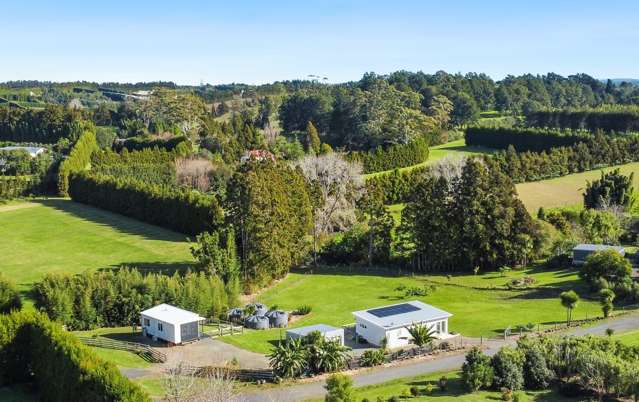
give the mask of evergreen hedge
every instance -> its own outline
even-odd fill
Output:
[[[127,178],[119,178],[98,174],[90,174],[86,172],[79,172],[71,175],[69,182],[69,194],[74,201],[91,205],[172,230],[189,235],[196,235],[202,232],[214,230],[221,222],[223,218],[223,212],[216,198],[199,192],[175,187],[157,185],[134,180]]]
[[[570,146],[580,142],[584,141],[591,136],[590,133],[577,131],[564,131],[553,129],[527,128],[507,128],[485,127],[468,127],[465,132],[466,145],[471,146],[480,146],[498,149],[505,149],[512,145],[519,152],[531,151],[538,152],[561,146]]]
[[[90,168],[91,156],[98,148],[94,130],[90,130],[84,132],[73,147],[68,157],[60,164],[58,178],[58,189],[61,196],[68,196],[69,186],[69,175],[72,173],[79,172]]]
[[[610,110],[578,110],[574,111],[564,110],[556,110],[531,112],[526,117],[526,122],[527,126],[560,128],[567,129],[586,129],[592,131],[602,130],[608,132],[620,132],[639,131],[639,110],[635,109],[624,110],[621,108]]]
[[[348,160],[359,162],[362,164],[364,173],[371,173],[385,171],[415,165],[423,162],[427,160],[429,153],[429,146],[428,142],[425,138],[421,138],[408,144],[403,144],[393,145],[387,148],[377,147],[375,150],[366,152],[355,151],[348,154]]]
[[[181,144],[185,144],[181,147],[187,147],[187,150],[191,148],[187,138],[183,136],[177,136],[166,140],[162,139],[150,139],[142,137],[132,137],[122,141],[116,141],[113,145],[113,149],[118,152],[126,149],[129,151],[140,151],[149,148],[160,148],[169,151],[175,150]]]
[[[426,165],[409,170],[401,171],[397,169],[389,173],[377,175],[366,179],[366,183],[367,187],[376,188],[384,195],[384,204],[393,204],[406,202],[410,197],[416,187],[428,173],[429,169]]]
[[[11,199],[21,197],[27,195],[31,191],[32,185],[30,177],[18,176],[0,176],[0,199]]]
[[[151,402],[150,398],[138,385],[134,384],[121,374],[116,366],[99,358],[87,347],[81,344],[79,340],[43,315],[35,312],[15,312],[8,315],[0,315],[0,385],[7,385],[26,382],[36,382],[42,400],[50,402],[83,401],[123,402]]]

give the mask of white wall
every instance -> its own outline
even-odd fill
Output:
[[[172,324],[142,315],[141,316],[141,324],[144,330],[145,329],[147,334],[175,344],[181,343],[179,325],[176,330],[173,324]],[[158,331],[158,323],[162,323],[162,331]],[[145,319],[148,319],[150,325],[146,326],[144,325]]]
[[[392,329],[388,329],[381,327],[362,319],[356,317],[356,333],[373,345],[380,346],[383,339],[386,338],[387,342],[387,347],[392,349],[409,345],[412,338],[406,327]],[[448,327],[448,319],[446,319],[422,323],[428,326],[429,329],[433,329],[437,331],[437,326],[439,322],[439,332],[434,336],[441,335],[447,335],[449,330]]]
[[[369,343],[378,346],[380,345],[384,337],[386,337],[386,330],[356,316],[356,332],[359,336],[363,338]]]

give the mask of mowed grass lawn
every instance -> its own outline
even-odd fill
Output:
[[[355,394],[357,401],[365,398],[370,401],[376,401],[379,396],[386,400],[394,396],[400,397],[400,400],[415,401],[455,402],[459,401],[470,402],[484,402],[501,400],[501,392],[491,391],[481,391],[473,393],[467,393],[463,386],[460,376],[460,372],[451,372],[447,373],[437,373],[421,376],[400,379],[377,385],[357,388]],[[518,394],[521,402],[571,402],[584,401],[584,398],[570,398],[562,397],[556,392],[546,390],[542,391],[519,391]],[[411,387],[416,387],[420,392],[419,397],[401,398],[402,393],[409,391]],[[447,378],[446,390],[440,390],[438,385],[439,379],[444,376]],[[427,393],[426,388],[429,383],[433,388],[432,393]]]
[[[171,270],[189,266],[192,262],[188,243],[182,235],[102,210],[61,199],[51,199],[19,204],[15,203],[0,206],[0,272],[17,283],[21,291],[28,291],[31,285],[48,273],[77,273],[89,270],[117,267],[124,264],[146,269],[166,269]]]
[[[622,342],[625,344],[632,346],[639,346],[639,331],[632,331],[630,332],[626,332],[613,335],[613,338]]]
[[[418,167],[426,166],[443,158],[448,155],[470,156],[471,155],[487,154],[495,152],[494,149],[476,146],[466,146],[465,139],[461,139],[453,141],[447,143],[435,146],[429,148],[429,153],[428,160],[422,163],[398,169],[401,171],[408,171]],[[385,171],[381,172],[378,172],[365,175],[365,177],[372,177],[377,175],[390,173],[392,171]]]
[[[308,315],[291,325],[295,327],[322,323],[338,326],[354,323],[351,312],[404,301],[418,299],[448,311],[454,315],[450,320],[450,330],[471,337],[491,337],[500,336],[506,328],[532,323],[546,325],[561,323],[565,320],[566,311],[560,304],[558,296],[562,290],[573,289],[584,296],[587,292],[573,270],[544,271],[521,271],[511,272],[505,277],[492,273],[448,277],[444,276],[402,276],[378,273],[374,274],[346,267],[318,269],[313,273],[291,273],[288,277],[255,299],[271,306],[291,311],[304,304],[312,305],[313,311]],[[279,338],[285,334],[285,330],[273,329],[261,331],[246,330],[244,334],[224,337],[224,341],[242,348],[262,353],[268,353]],[[526,291],[512,291],[489,288],[503,286],[511,279],[526,275],[534,277],[543,287]],[[573,314],[575,319],[590,317],[601,314],[598,302],[582,300]],[[403,292],[395,290],[398,286],[421,287],[429,284],[437,280],[436,290],[423,297],[405,297]],[[479,286],[487,289],[479,290],[464,286]]]
[[[606,172],[619,168],[622,174],[628,175],[634,172],[634,184],[635,188],[639,188],[639,163],[628,164],[580,173],[568,175],[563,177],[533,182],[524,183],[516,185],[517,190],[519,197],[531,213],[536,213],[539,207],[556,207],[574,205],[583,203],[583,193],[587,185],[587,182],[599,179],[601,175],[602,170]]]

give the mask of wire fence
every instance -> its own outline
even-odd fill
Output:
[[[88,346],[98,347],[107,349],[122,350],[128,351],[139,355],[146,360],[155,363],[162,363],[166,362],[167,358],[165,354],[156,350],[150,346],[140,343],[134,342],[120,341],[102,337],[78,337],[82,343]]]

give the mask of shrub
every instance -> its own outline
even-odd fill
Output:
[[[601,178],[592,182],[588,182],[584,195],[584,207],[596,209],[613,206],[620,206],[626,208],[630,206],[632,195],[634,190],[633,183],[634,174],[632,173],[628,176],[621,174],[619,168],[607,173],[601,172]]]
[[[20,297],[14,283],[10,279],[6,278],[0,272],[0,314],[5,314],[10,312],[14,310],[20,310],[22,306]]]
[[[498,353],[494,355],[491,362],[494,374],[493,383],[494,387],[499,388],[506,388],[510,390],[518,390],[522,389],[524,384],[523,371],[523,357],[520,351],[512,348],[504,347]]]
[[[462,367],[462,373],[461,378],[464,385],[470,392],[474,392],[484,388],[490,387],[493,381],[493,376],[494,376],[490,358],[483,353],[479,348],[475,347],[466,354],[466,359]]]
[[[382,349],[377,349],[375,350],[366,350],[362,355],[360,359],[360,364],[365,367],[371,367],[380,365],[385,362],[385,351]]]
[[[309,314],[312,310],[312,306],[310,305],[301,305],[296,308],[295,313],[297,315],[305,315]]]
[[[355,402],[355,399],[353,385],[353,380],[347,375],[337,373],[339,374],[334,374],[328,377],[326,381],[327,394],[325,398],[325,402]]]
[[[603,250],[591,254],[586,259],[585,263],[579,272],[579,276],[594,287],[596,285],[596,281],[602,278],[606,280],[613,287],[623,284],[631,277],[632,267],[629,261],[614,250]]]
[[[553,372],[549,369],[544,355],[539,347],[534,346],[527,349],[524,354],[523,372],[524,382],[527,389],[546,389],[553,377]]]
[[[96,174],[79,173],[72,175],[70,181],[69,194],[74,201],[91,205],[185,234],[196,235],[202,232],[214,230],[222,221],[223,213],[215,197],[184,189],[155,185],[128,179],[122,179]]]
[[[56,324],[51,322],[43,315],[36,313],[15,312],[9,315],[0,316],[0,384],[8,385],[19,382],[35,381],[40,394],[45,395],[47,401],[55,402],[76,401],[132,402],[151,402],[147,394],[120,373],[116,366],[99,358],[87,347],[81,344],[79,340]]]
[[[416,397],[420,395],[420,392],[418,387],[414,386],[413,385],[410,389],[410,394],[414,397]]]

